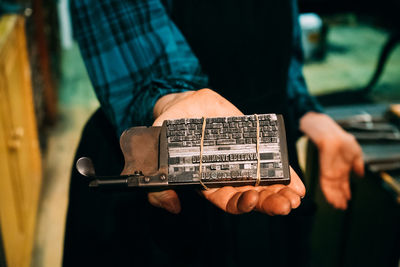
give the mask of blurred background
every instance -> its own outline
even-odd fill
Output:
[[[399,130],[400,112],[396,103],[400,103],[400,2],[396,0],[365,1],[325,0],[299,0],[301,26],[305,59],[304,73],[310,92],[318,98],[328,113],[344,127],[353,132],[362,144],[368,167],[366,179],[353,179],[353,198],[347,211],[336,211],[326,203],[321,194],[317,180],[318,168],[315,149],[304,138],[298,143],[299,154],[306,174],[309,192],[317,202],[317,216],[313,227],[312,250],[313,266],[399,266],[400,248],[400,139]],[[0,0],[0,235],[0,266],[61,266],[66,210],[68,202],[69,177],[73,158],[83,125],[99,104],[95,96],[72,31],[67,0]]]

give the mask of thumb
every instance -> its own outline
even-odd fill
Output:
[[[364,163],[363,159],[362,154],[360,154],[354,159],[353,164],[353,169],[356,174],[360,177],[363,177],[364,175],[365,170],[364,169]]]
[[[151,205],[155,206],[156,207],[162,208],[172,213],[177,214],[181,211],[181,207],[180,202],[178,196],[174,190],[164,190],[166,191],[154,192],[148,193],[148,199]]]
[[[287,186],[290,188],[295,192],[302,198],[304,197],[306,193],[306,189],[303,183],[295,171],[290,166],[290,172],[291,180],[289,185]]]

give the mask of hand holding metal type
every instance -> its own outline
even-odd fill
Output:
[[[96,176],[92,162],[87,158],[80,158],[77,162],[77,169],[83,175],[91,179],[89,186],[95,187],[106,185],[123,185],[129,187],[142,187],[158,189],[165,189],[186,186],[207,188],[227,186],[290,184],[290,174],[287,153],[285,130],[282,116],[274,114],[263,114],[232,117],[198,118],[166,120],[161,127],[134,127],[125,131],[120,138],[120,144],[125,160],[125,166],[120,176],[110,177],[104,177]]]

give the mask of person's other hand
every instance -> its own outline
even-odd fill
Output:
[[[300,128],[317,146],[319,153],[320,175],[320,185],[323,193],[328,202],[336,208],[345,210],[347,207],[347,203],[351,198],[351,193],[349,180],[352,169],[358,176],[364,176],[364,164],[361,149],[354,136],[346,132],[335,122],[328,115],[312,112],[304,114],[300,121]]]
[[[234,214],[246,213],[255,210],[272,215],[285,215],[300,205],[301,199],[305,194],[305,187],[296,173],[291,168],[291,183],[287,186],[282,185],[262,186],[253,187],[255,186],[232,187],[228,186],[206,190],[202,190],[203,196],[218,207],[227,212]],[[161,126],[164,120],[170,119],[185,118],[229,116],[239,116],[244,115],[236,107],[224,98],[215,92],[209,89],[203,89],[201,90],[167,95],[159,99],[154,108],[154,115],[156,119],[153,124],[155,126]],[[153,192],[148,194],[149,202],[154,206],[163,208],[173,213],[179,213],[181,208],[178,196],[174,190],[166,190],[159,192]]]

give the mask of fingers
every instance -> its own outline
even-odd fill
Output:
[[[173,190],[164,190],[166,191],[154,192],[148,193],[148,199],[150,203],[151,204],[156,207],[162,208],[172,213],[177,214],[181,211],[181,207],[179,199],[175,191]]]
[[[254,190],[247,190],[249,191],[242,192],[238,192],[229,200],[227,205],[226,206],[226,211],[233,214],[237,214],[246,213],[252,211],[255,207],[258,201],[258,192]]]
[[[289,185],[287,186],[290,188],[300,196],[301,198],[305,196],[306,192],[305,186],[295,171],[290,166],[290,171],[291,181]]]
[[[221,209],[225,211],[226,211],[227,204],[230,199],[238,192],[238,190],[230,186],[226,186],[221,188],[216,188],[208,190],[203,190],[202,193],[205,198]]]
[[[227,186],[222,188],[206,190],[202,191],[204,196],[218,207],[227,212],[233,214],[240,214],[249,212],[255,209],[261,212],[273,215],[285,215],[300,205],[301,199],[305,194],[305,187],[296,173],[291,168],[291,182],[288,186],[280,185],[265,186],[255,187],[251,186],[237,187],[236,188]],[[175,191],[171,190],[166,190],[159,192],[153,192],[148,194],[148,201],[154,206],[162,208],[177,215],[181,210],[179,199]]]
[[[270,215],[287,215],[291,210],[291,204],[289,199],[282,195],[277,193],[273,193],[273,192],[267,189],[260,193],[260,201],[258,202],[257,209],[258,211],[269,214]]]
[[[288,199],[291,205],[291,209],[295,209],[299,207],[301,203],[301,199],[300,195],[299,195],[291,190],[290,188],[283,188],[279,193],[287,199]]]
[[[232,187],[225,187],[214,190],[203,191],[203,195],[210,201],[226,212],[233,214],[240,214],[249,212],[255,210],[272,215],[287,215],[291,210],[296,208],[300,205],[302,196],[289,187],[281,185],[272,185],[274,186],[248,187],[240,187],[236,188]]]
[[[351,169],[360,177],[363,177],[364,175],[364,166],[363,155],[362,150],[360,146],[357,142],[356,138],[352,135],[351,136],[351,140],[349,145],[348,146],[352,148],[352,154],[351,152],[352,157],[349,163],[351,165],[350,168]]]
[[[235,188],[233,187],[227,186],[217,189],[213,189],[202,191],[204,196],[210,201],[223,210],[232,214],[237,214],[246,213],[252,211],[255,207],[257,203],[258,199],[258,192],[251,189],[255,187],[239,187]]]
[[[260,192],[259,200],[257,204],[256,209],[261,212],[266,213],[270,215],[285,215],[289,214],[291,210],[297,208],[301,203],[301,198],[299,194],[295,192],[289,187],[282,187],[278,192],[274,192],[274,191],[267,188]]]
[[[333,206],[334,208],[343,210],[347,209],[347,201],[351,200],[350,186],[348,185],[331,185],[328,183],[323,183],[321,179],[321,188],[327,202]]]
[[[348,178],[344,181],[346,182],[341,183],[342,191],[344,196],[347,202],[348,201],[351,199],[351,192],[349,178]]]
[[[320,151],[321,174],[320,185],[327,202],[329,203],[338,209],[346,209],[348,205],[347,203],[351,198],[351,192],[349,178],[350,180],[350,171],[353,169],[356,174],[360,176],[364,176],[364,165],[361,148],[356,142],[353,136],[348,135],[349,137],[345,143],[340,145],[337,150],[333,150],[332,154],[325,151]]]
[[[228,186],[216,189],[204,190],[202,192],[205,197],[215,205],[225,211],[232,214],[237,214],[246,213],[255,210],[272,215],[286,215],[293,209],[297,208],[301,204],[301,199],[305,194],[305,189],[304,185],[297,174],[291,169],[291,183],[287,186],[279,184],[268,186],[255,186],[232,187]]]
[[[350,198],[351,198],[351,194],[350,187],[348,179],[347,177],[347,180],[334,180],[322,177],[321,178],[320,183],[322,191],[328,203],[330,203],[334,208],[343,210],[347,209],[347,203]]]

